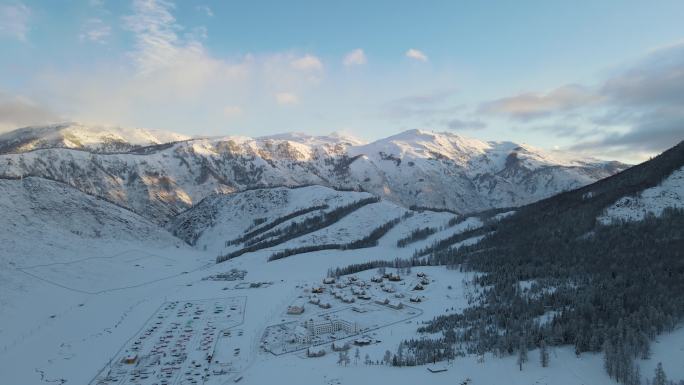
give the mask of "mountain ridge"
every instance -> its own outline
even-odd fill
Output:
[[[366,191],[406,207],[415,206],[450,209],[461,213],[521,205],[590,183],[624,169],[625,164],[547,152],[527,145],[510,142],[487,142],[450,133],[436,133],[423,130],[411,130],[365,144],[342,135],[316,136],[294,133],[255,138],[236,136],[186,138],[170,136],[181,141],[162,143],[148,138],[148,142],[124,140],[127,151],[110,153],[97,146],[34,148],[24,152],[0,154],[0,175],[14,177],[32,175],[62,181],[81,190],[107,199],[129,208],[159,223],[163,223],[213,193],[231,193],[259,187],[317,185]],[[0,148],[10,148],[14,142],[2,138],[14,138],[17,134],[8,133],[0,137]]]
[[[88,125],[76,122],[63,122],[42,126],[31,126],[19,128],[15,130],[0,134],[0,154],[17,153],[22,153],[41,149],[56,148],[65,148],[96,153],[125,153],[144,147],[192,139],[191,137],[180,134],[158,130],[137,128],[129,128],[120,126]]]

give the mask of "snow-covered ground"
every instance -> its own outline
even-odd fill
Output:
[[[193,383],[224,384],[240,378],[240,384],[265,384],[295,381],[300,384],[360,384],[385,380],[397,385],[421,383],[459,384],[470,378],[472,384],[524,384],[595,385],[615,383],[604,373],[602,356],[587,353],[578,358],[571,348],[551,348],[550,368],[540,367],[535,350],[529,353],[530,360],[520,372],[513,357],[504,358],[467,356],[436,366],[446,366],[447,372],[429,373],[427,366],[396,368],[380,364],[386,351],[394,352],[401,340],[421,337],[415,332],[420,324],[438,315],[461,311],[478,290],[469,283],[474,274],[438,267],[413,268],[410,273],[387,269],[402,276],[389,293],[373,282],[366,289],[371,299],[356,298],[351,305],[327,293],[320,296],[333,305],[330,310],[307,304],[302,315],[286,314],[289,306],[308,300],[312,286],[321,285],[328,269],[369,261],[411,257],[415,251],[448,237],[483,225],[475,216],[448,227],[453,214],[424,211],[408,216],[381,238],[377,247],[352,250],[327,250],[290,256],[270,263],[266,259],[282,245],[253,252],[215,265],[216,252],[225,250],[224,242],[304,207],[326,203],[332,206],[369,196],[365,193],[338,192],[321,187],[265,190],[214,198],[183,215],[189,229],[200,235],[194,248],[137,214],[55,182],[35,178],[0,180],[0,209],[4,213],[0,234],[0,384],[27,385],[47,383],[96,384],[112,365],[125,370],[113,384],[165,384]],[[365,334],[375,342],[359,348],[360,360],[355,359],[355,345],[350,350],[350,365],[338,365],[338,357],[327,342],[317,347],[326,350],[324,357],[308,358],[304,351],[275,355],[260,347],[265,329],[288,322],[299,323],[311,318],[319,320],[338,309],[337,315],[366,329],[348,338],[347,342]],[[365,205],[332,225],[289,242],[351,241],[386,221],[403,215],[407,210],[388,201]],[[670,379],[684,379],[684,328],[658,337],[651,359],[639,362],[643,375],[651,377],[657,362],[662,362]],[[138,341],[142,352],[156,352],[163,355],[159,365],[151,364],[136,377],[137,363],[120,365],[121,359]],[[400,249],[395,243],[415,229],[434,226],[439,231]],[[412,307],[400,312],[375,302],[384,296]],[[172,357],[182,361],[172,376],[157,376]],[[210,279],[234,269],[247,272],[241,280]],[[214,363],[191,368],[187,361],[203,359],[210,345]],[[187,335],[174,331],[173,322],[196,325]],[[177,313],[187,303],[203,308],[204,312]],[[414,290],[419,281],[418,272],[425,273],[430,281],[420,290]],[[369,283],[375,269],[354,274],[359,279]],[[173,356],[173,347],[187,351],[188,360]],[[356,316],[352,306],[363,307],[370,311]],[[171,339],[158,340],[160,331]],[[462,243],[476,242],[480,238],[470,238]],[[349,295],[350,287],[339,288]],[[416,295],[421,302],[409,302]],[[529,288],[531,280],[520,283]]]
[[[304,384],[356,384],[378,379],[398,384],[430,383],[451,384],[470,378],[473,384],[501,384],[503,379],[511,384],[613,384],[603,371],[601,355],[584,354],[578,359],[570,348],[552,348],[550,368],[539,367],[536,351],[530,352],[530,362],[519,372],[514,357],[499,359],[487,355],[483,363],[473,356],[468,356],[443,365],[449,370],[445,373],[429,373],[425,366],[410,368],[395,368],[384,365],[364,365],[366,354],[372,362],[381,361],[386,350],[394,351],[400,340],[414,336],[419,323],[436,315],[463,309],[473,289],[465,284],[472,276],[440,267],[414,268],[410,276],[422,271],[433,281],[419,294],[425,301],[411,305],[424,311],[418,318],[374,330],[368,335],[381,342],[359,348],[361,360],[355,363],[353,346],[350,352],[351,364],[342,367],[328,345],[321,346],[328,352],[323,358],[307,358],[303,351],[277,356],[259,349],[260,338],[267,327],[282,322],[285,310],[301,295],[305,286],[321,282],[327,268],[367,260],[373,250],[330,251],[298,255],[266,264],[267,252],[259,252],[216,265],[210,263],[214,257],[183,249],[165,252],[168,258],[192,260],[194,270],[165,280],[151,281],[135,287],[91,294],[76,292],[65,287],[59,287],[31,276],[22,277],[29,289],[21,294],[21,300],[13,310],[18,317],[3,317],[0,339],[0,370],[5,384],[35,384],[63,379],[65,383],[88,384],[114,359],[120,358],[122,349],[148,325],[148,321],[164,303],[175,301],[199,301],[214,298],[245,297],[244,323],[230,329],[239,339],[227,345],[228,352],[222,351],[222,360],[240,360],[239,371],[214,377],[229,380],[242,376],[241,383],[252,384],[274,383],[285,378]],[[649,375],[656,362],[662,361],[672,379],[684,378],[681,362],[684,334],[680,331],[659,337],[650,360],[643,363],[644,373]],[[227,271],[232,268],[247,270],[245,282],[273,282],[255,289],[231,282],[203,280],[206,276]],[[403,285],[396,283],[398,291],[410,291],[413,277],[405,276]],[[360,279],[369,280],[374,270],[356,274]],[[312,307],[306,310],[301,319],[318,312]],[[122,259],[120,270],[135,269]],[[117,274],[122,284],[128,280],[125,273]],[[208,384],[225,383],[214,379],[211,375]],[[94,264],[92,274],[100,274]],[[372,258],[383,258],[381,252]]]

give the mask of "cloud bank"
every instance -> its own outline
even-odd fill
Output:
[[[574,84],[565,85],[544,93],[527,93],[491,100],[479,105],[478,112],[484,116],[497,116],[526,124],[529,129],[536,130],[543,129],[560,136],[579,138],[578,142],[571,146],[573,150],[607,154],[639,160],[665,150],[684,139],[684,42],[658,49],[647,54],[640,60],[624,69],[616,71],[594,87]],[[544,121],[543,125],[537,125],[536,121]]]
[[[29,21],[31,14],[31,9],[23,3],[17,2],[16,3],[0,4],[0,38],[5,37],[13,38],[22,41],[26,41],[29,30],[30,30]]]

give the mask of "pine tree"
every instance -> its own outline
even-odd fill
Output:
[[[659,362],[655,370],[655,376],[652,385],[667,385],[667,378],[663,368],[661,362]]]
[[[640,369],[639,365],[635,364],[632,372],[632,376],[628,382],[628,385],[641,385],[641,376]]]
[[[604,353],[604,367],[606,371],[611,378],[614,378],[615,374],[615,349],[610,339],[606,339],[604,345],[603,349]]]
[[[539,349],[540,355],[540,362],[541,366],[545,368],[548,367],[549,363],[549,355],[545,340],[542,340],[540,344],[540,351]]]
[[[388,350],[387,349],[384,355],[383,360],[386,365],[389,365],[391,361],[392,355],[390,351]]]
[[[528,361],[527,348],[525,337],[521,338],[520,345],[518,353],[518,357],[517,362],[521,372],[522,370],[523,364]]]

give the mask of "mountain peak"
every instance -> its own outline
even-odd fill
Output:
[[[26,152],[38,149],[53,148],[63,148],[83,150],[94,152],[123,152],[132,150],[136,148],[190,139],[190,137],[180,134],[157,130],[116,126],[87,124],[76,122],[63,122],[44,126],[31,126],[17,129],[0,135],[0,153]]]
[[[321,135],[319,136],[307,134],[300,132],[285,132],[287,133],[276,134],[258,137],[257,140],[270,140],[289,141],[308,145],[333,144],[359,145],[365,143],[361,140],[350,136],[335,132],[325,135]]]

